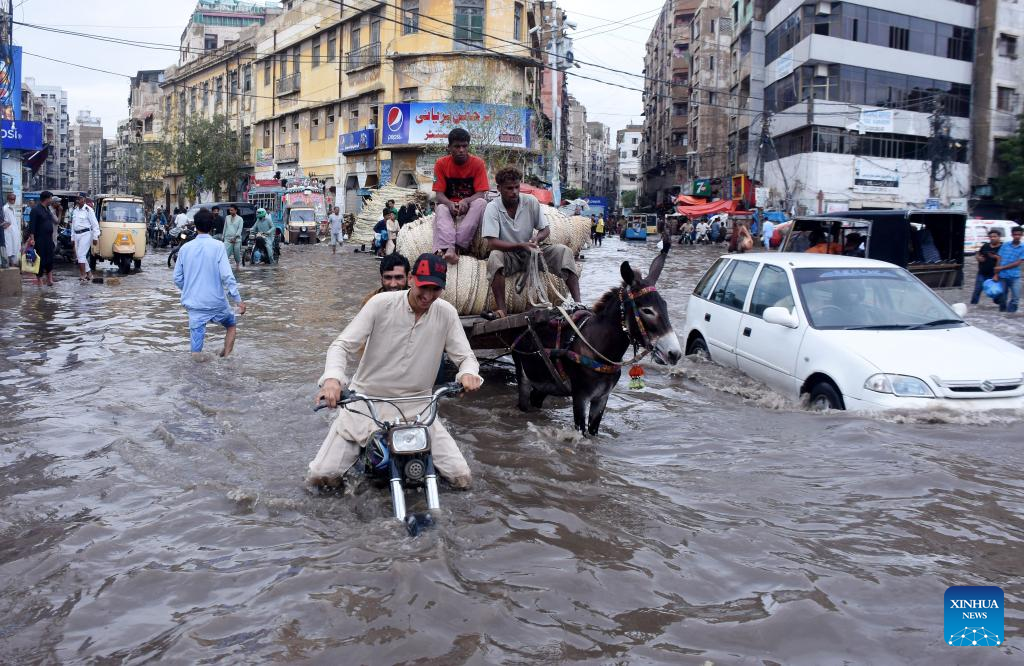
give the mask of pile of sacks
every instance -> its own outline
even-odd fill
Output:
[[[446,289],[442,297],[455,306],[460,315],[476,315],[494,308],[494,300],[487,277],[486,262],[489,251],[478,230],[470,254],[460,256],[458,264],[449,266]],[[551,229],[549,243],[566,245],[576,256],[584,248],[590,237],[591,219],[581,216],[567,217],[552,207],[541,207]],[[433,252],[434,215],[429,215],[403,227],[397,238],[397,251],[413,261],[421,254]],[[532,307],[525,294],[515,291],[520,275],[506,279],[506,304],[509,313],[525,312]],[[553,303],[560,303],[568,291],[561,277],[543,273],[543,279],[547,282],[548,300]]]

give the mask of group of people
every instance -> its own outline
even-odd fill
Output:
[[[387,200],[383,209],[381,218],[374,227],[374,236],[373,249],[376,254],[381,257],[392,254],[396,251],[398,234],[405,225],[420,218],[423,214],[415,202],[409,202],[403,206],[396,208],[394,200]]]
[[[15,193],[8,193],[3,207],[2,226],[3,232],[0,236],[0,266],[21,267],[23,271],[33,274],[36,285],[54,286],[52,272],[57,246],[57,236],[60,225],[65,222],[70,224],[71,239],[81,282],[86,283],[93,280],[88,255],[99,243],[100,229],[95,212],[84,196],[78,196],[69,211],[65,211],[62,201],[49,191],[43,191],[35,205],[30,209],[28,228],[23,230],[20,212],[15,209],[16,197]]]
[[[1001,283],[1002,288],[1001,293],[995,300],[1000,312],[1017,313],[1020,295],[1021,265],[1024,264],[1024,228],[1016,226],[1011,229],[1011,242],[1004,242],[1000,229],[992,228],[989,232],[989,241],[983,245],[975,255],[978,263],[978,271],[970,303],[974,304],[978,303],[986,281],[991,280]]]

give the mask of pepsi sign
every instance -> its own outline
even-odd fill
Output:
[[[384,111],[385,116],[384,129],[383,144],[405,144],[409,143],[409,126],[407,120],[410,114],[410,106],[407,102],[403,104],[398,104],[386,105]]]
[[[39,122],[7,120],[1,120],[0,125],[0,134],[3,149],[40,150],[43,146],[43,124]]]

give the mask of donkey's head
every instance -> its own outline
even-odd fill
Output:
[[[656,289],[656,283],[659,278],[670,248],[671,241],[669,235],[664,233],[661,251],[652,262],[648,276],[644,278],[639,271],[634,271],[628,262],[623,262],[620,269],[623,280],[623,303],[626,322],[633,340],[651,349],[655,362],[674,365],[683,357],[678,339],[673,330],[666,303]]]

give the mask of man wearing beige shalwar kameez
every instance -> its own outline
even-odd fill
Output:
[[[477,360],[471,349],[457,312],[451,304],[439,298],[445,286],[446,264],[438,255],[424,253],[415,262],[410,279],[410,290],[382,293],[371,298],[328,349],[325,370],[319,381],[320,390],[316,401],[325,401],[330,408],[336,406],[345,387],[364,395],[389,398],[423,396],[431,393],[443,351],[459,367],[456,379],[468,391],[476,390],[482,383]],[[314,460],[309,465],[308,483],[313,486],[337,486],[342,475],[358,460],[360,449],[377,428],[367,415],[366,405],[356,403],[340,411]],[[438,472],[456,487],[467,488],[472,480],[470,470],[456,443],[440,420],[436,419],[430,428],[433,460]],[[394,406],[379,402],[376,407],[381,418],[393,422],[399,415]],[[402,402],[402,410],[411,417],[427,405]]]

